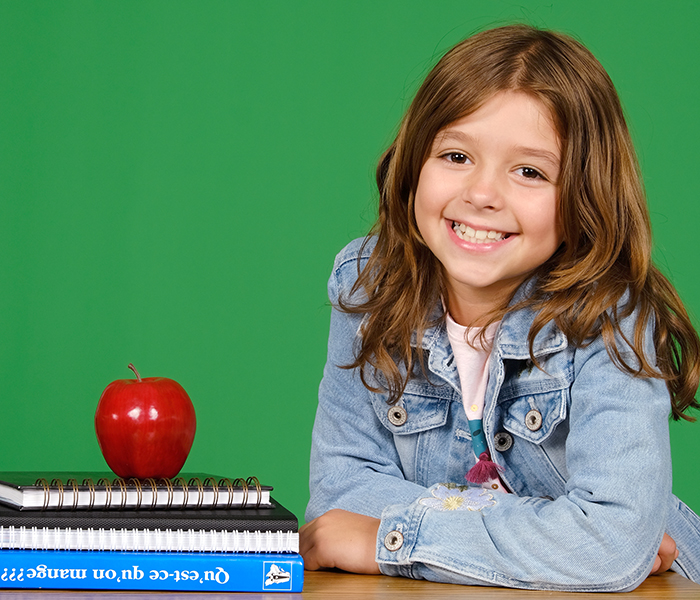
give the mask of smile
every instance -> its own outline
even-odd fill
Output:
[[[476,230],[469,226],[459,222],[453,221],[452,224],[452,228],[459,238],[467,242],[481,244],[497,242],[508,238],[512,234],[491,230]]]

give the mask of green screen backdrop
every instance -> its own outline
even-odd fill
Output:
[[[111,380],[132,377],[126,366],[132,361],[144,376],[166,376],[181,382],[195,403],[199,427],[185,470],[232,476],[254,475],[275,487],[275,496],[301,518],[308,496],[308,454],[318,386],[325,358],[329,313],[325,285],[334,255],[348,241],[367,232],[376,215],[373,169],[424,74],[447,48],[480,28],[521,21],[574,34],[598,56],[619,88],[641,160],[653,218],[657,261],[679,290],[695,319],[700,312],[696,234],[700,218],[697,176],[700,5],[695,2],[526,1],[520,2],[469,1],[440,3],[410,0],[304,1],[0,0],[0,396],[2,404],[0,470],[106,470],[94,433],[94,411],[101,392]],[[696,457],[700,454],[700,424],[671,423],[675,492],[700,512]]]

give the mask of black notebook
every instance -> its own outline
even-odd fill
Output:
[[[115,509],[126,510],[227,508],[270,505],[271,486],[261,486],[256,477],[232,479],[204,474],[185,474],[172,479],[120,479],[109,473],[78,473],[0,472],[0,503],[22,510],[74,510]]]
[[[270,498],[270,504],[258,507],[187,510],[179,509],[139,510],[66,510],[20,511],[0,504],[0,548],[20,548],[78,550],[137,550],[170,551],[247,552],[298,552],[298,521],[292,513]]]

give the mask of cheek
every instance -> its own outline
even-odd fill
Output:
[[[423,217],[436,216],[440,215],[446,203],[445,200],[448,194],[445,178],[437,177],[429,167],[424,167],[421,173],[415,193],[414,206],[414,211],[418,220],[419,213]]]
[[[414,198],[413,211],[416,225],[421,236],[425,240],[427,236],[428,232],[427,224],[429,219],[426,210],[425,204],[419,190],[417,190]]]
[[[413,204],[413,211],[418,228],[422,235],[426,235],[424,229],[431,211],[430,209],[429,194],[426,193],[425,178],[421,175],[414,195]]]
[[[559,216],[558,203],[555,196],[546,196],[540,198],[534,203],[532,197],[528,203],[530,209],[527,214],[522,216],[527,222],[531,236],[531,241],[536,242],[542,253],[551,255],[559,246],[563,240],[563,229],[561,226],[561,220]]]
[[[426,188],[419,185],[415,194],[413,211],[417,228],[423,240],[430,248],[434,250],[433,246],[441,236],[442,230],[444,226],[443,217],[444,204],[438,201],[433,190],[427,191]]]
[[[558,200],[556,197],[545,203],[545,208],[542,212],[540,220],[540,225],[542,229],[542,237],[547,241],[547,245],[552,253],[559,247],[563,240],[563,229],[561,223],[560,213],[558,204]]]

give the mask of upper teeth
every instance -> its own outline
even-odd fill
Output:
[[[476,230],[462,223],[453,222],[453,229],[460,238],[466,241],[477,243],[486,243],[494,241],[499,241],[505,238],[507,234],[492,230]]]

